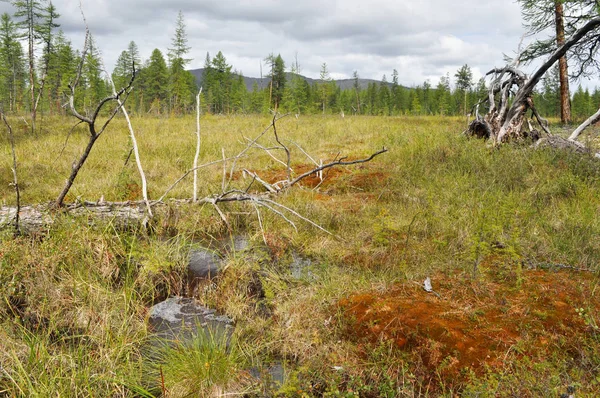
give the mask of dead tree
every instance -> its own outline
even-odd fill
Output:
[[[13,185],[15,190],[16,200],[16,206],[14,219],[15,233],[17,236],[20,232],[20,214],[21,209],[20,190],[18,181],[17,166],[17,161],[15,145],[15,140],[13,130],[11,126],[6,118],[5,114],[0,109],[0,118],[4,123],[8,131],[9,142],[11,146],[12,158],[13,166],[12,164],[13,181]]]
[[[129,94],[136,74],[132,74],[129,84],[118,91],[100,101],[90,116],[85,116],[78,112],[75,106],[75,93],[81,78],[85,58],[90,46],[90,40],[89,31],[87,31],[85,41],[84,49],[82,53],[75,79],[69,86],[70,92],[68,105],[73,116],[79,120],[79,124],[83,123],[87,125],[89,134],[88,142],[84,151],[80,157],[72,166],[71,172],[62,190],[54,203],[55,207],[62,207],[65,199],[79,172],[89,156],[94,145],[116,115]],[[111,111],[107,120],[101,125],[97,126],[98,118],[102,110],[112,102],[117,102]]]
[[[534,105],[532,97],[534,88],[548,70],[573,47],[587,41],[595,41],[600,27],[600,15],[589,20],[568,39],[552,53],[550,57],[535,71],[529,77],[517,68],[516,64],[494,69],[488,72],[486,76],[491,76],[491,83],[487,98],[482,101],[489,104],[488,112],[483,118],[478,115],[474,121],[469,125],[468,134],[480,137],[483,130],[496,145],[510,139],[517,139],[523,136],[523,124],[529,109],[541,128],[549,134],[547,123],[541,118]],[[591,58],[595,55],[590,53]]]

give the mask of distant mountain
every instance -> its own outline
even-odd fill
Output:
[[[249,92],[253,90],[254,83],[256,83],[259,89],[263,89],[268,87],[271,79],[268,77],[259,78],[243,76],[246,87]],[[344,90],[354,88],[354,79],[342,79],[340,80],[335,80],[337,86]],[[204,68],[201,68],[188,71],[195,76],[197,84],[200,86],[202,84]],[[361,89],[366,89],[370,83],[380,84],[381,81],[370,79],[359,79],[359,85]],[[320,82],[320,79],[314,79],[299,75],[302,78],[310,85]],[[286,73],[286,80],[289,82],[292,78],[292,73]],[[391,87],[391,82],[387,84]]]

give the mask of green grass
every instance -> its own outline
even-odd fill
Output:
[[[600,251],[600,162],[588,157],[510,143],[496,149],[458,134],[465,128],[463,119],[424,117],[287,117],[277,124],[282,139],[294,141],[317,160],[330,161],[342,155],[357,160],[385,146],[390,151],[368,163],[332,172],[318,190],[299,185],[276,199],[343,239],[327,235],[296,218],[297,232],[279,216],[261,208],[261,228],[254,207],[243,204],[221,205],[236,232],[248,234],[255,246],[267,245],[250,260],[233,256],[217,286],[201,291],[198,298],[236,319],[236,352],[227,351],[219,342],[194,342],[192,346],[170,346],[149,377],[143,351],[149,334],[146,326],[147,308],[159,299],[185,291],[185,264],[190,247],[227,233],[212,206],[174,203],[160,208],[150,230],[120,227],[115,223],[89,225],[87,220],[58,216],[46,235],[13,237],[7,230],[0,241],[0,392],[8,396],[160,396],[166,387],[169,396],[211,396],[219,391],[261,393],[266,387],[246,376],[249,365],[283,360],[288,370],[286,383],[278,393],[283,396],[438,396],[450,393],[535,396],[559,396],[568,385],[575,385],[580,396],[594,396],[600,388],[595,375],[600,361],[598,333],[582,331],[566,351],[558,341],[541,364],[514,347],[504,368],[468,376],[459,385],[444,378],[444,368],[435,370],[431,379],[423,378],[423,364],[414,363],[411,353],[396,348],[387,341],[367,342],[348,333],[348,321],[340,310],[339,300],[365,292],[384,294],[397,286],[412,286],[428,276],[448,275],[475,283],[473,289],[454,292],[462,298],[474,296],[478,284],[491,283],[489,258],[501,258],[498,270],[514,290],[529,267],[541,264],[564,264],[593,271],[587,274],[596,286]],[[11,120],[17,132],[20,185],[24,204],[55,200],[74,160],[85,144],[85,131],[78,126],[66,141],[71,126],[69,120],[47,118],[40,135],[31,138],[17,118]],[[157,198],[192,165],[195,146],[195,121],[191,118],[139,118],[133,120],[152,198]],[[96,145],[67,201],[104,199],[110,201],[140,199],[140,184],[133,159],[124,164],[130,150],[125,122],[117,119]],[[245,139],[257,136],[270,122],[270,118],[254,116],[203,116],[201,164],[236,154],[245,147]],[[284,175],[283,167],[258,149],[237,164],[272,182]],[[0,194],[4,204],[14,204],[9,146],[1,142]],[[221,191],[222,164],[200,170],[200,197]],[[293,250],[313,259],[312,278],[293,280],[287,267]],[[584,307],[589,320],[598,320],[598,293],[592,289],[583,303],[572,303],[574,310]],[[191,175],[170,194],[170,198],[190,198],[192,186]],[[312,162],[292,144],[292,166],[299,168]],[[244,190],[250,181],[236,172],[231,186]],[[273,134],[266,134],[260,144],[274,146]],[[205,373],[205,364],[215,360],[215,373]],[[156,373],[163,369],[164,387]]]

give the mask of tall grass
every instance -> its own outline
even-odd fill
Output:
[[[242,204],[223,206],[235,231],[248,234],[255,245],[266,247],[251,257],[231,257],[218,285],[200,292],[198,298],[235,317],[239,352],[230,352],[217,342],[193,341],[192,346],[174,345],[164,351],[149,384],[144,349],[149,333],[145,324],[148,306],[167,296],[185,293],[185,265],[189,247],[226,232],[219,216],[209,206],[184,205],[163,207],[150,231],[120,227],[115,223],[89,225],[87,220],[58,216],[46,235],[14,238],[6,232],[0,242],[0,367],[0,391],[9,396],[152,396],[168,391],[167,396],[208,396],[226,392],[262,390],[244,374],[247,364],[282,360],[291,370],[279,394],[291,396],[350,396],[350,390],[365,396],[436,395],[416,378],[405,354],[382,343],[368,349],[347,336],[337,302],[351,294],[366,291],[383,292],[400,283],[414,284],[431,275],[459,275],[469,278],[486,278],[476,269],[481,260],[500,251],[507,267],[531,267],[542,264],[562,264],[597,272],[600,261],[600,166],[596,159],[569,153],[509,143],[497,149],[459,135],[465,121],[452,118],[416,117],[310,117],[281,119],[277,131],[291,149],[294,168],[313,164],[291,141],[319,160],[329,161],[343,156],[358,159],[385,146],[391,151],[365,164],[329,173],[316,191],[306,183],[275,199],[326,228],[338,237],[329,236],[296,219],[298,232],[277,215],[262,209],[260,223],[253,208]],[[46,119],[42,134],[33,138],[15,118],[23,202],[36,203],[52,200],[57,194],[85,140],[85,131],[62,119]],[[152,198],[157,198],[192,165],[195,147],[195,122],[192,118],[141,118],[133,120]],[[139,179],[132,161],[125,164],[130,148],[125,123],[117,119],[97,144],[67,200],[140,200]],[[598,363],[598,341],[590,337],[581,344],[588,362],[572,363],[568,353],[553,352],[546,367],[535,370],[517,358],[504,373],[473,379],[466,392],[514,382],[511,371],[528,372],[519,391],[534,394],[543,387],[560,385],[549,369],[581,375]],[[266,116],[204,116],[201,163],[237,154],[271,122]],[[248,168],[273,183],[285,175],[283,167],[257,148],[239,162],[239,168]],[[8,143],[1,142],[0,192],[4,204],[13,204]],[[200,170],[200,196],[221,191],[222,164]],[[292,279],[288,266],[293,250],[312,259],[311,278]],[[191,178],[176,188],[169,197],[191,198]],[[235,172],[232,185],[243,190],[250,182]],[[598,388],[582,375],[582,389],[591,393]],[[275,141],[268,133],[260,144],[273,147]]]

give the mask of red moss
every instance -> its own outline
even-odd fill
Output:
[[[468,374],[466,368],[479,375],[485,370],[502,368],[511,352],[534,357],[547,355],[549,351],[559,349],[560,342],[571,341],[575,344],[578,338],[583,338],[587,332],[586,326],[575,310],[580,307],[592,306],[596,310],[600,309],[600,301],[589,293],[593,288],[593,282],[588,275],[565,272],[537,271],[523,271],[516,287],[514,280],[483,282],[474,283],[467,279],[439,275],[434,281],[434,289],[441,294],[441,299],[415,285],[399,285],[383,293],[368,292],[352,295],[339,303],[348,324],[347,335],[350,339],[375,343],[381,340],[393,341],[398,349],[406,350],[412,354],[416,363],[422,364],[423,377],[428,378],[442,377],[447,385],[452,385]]]

